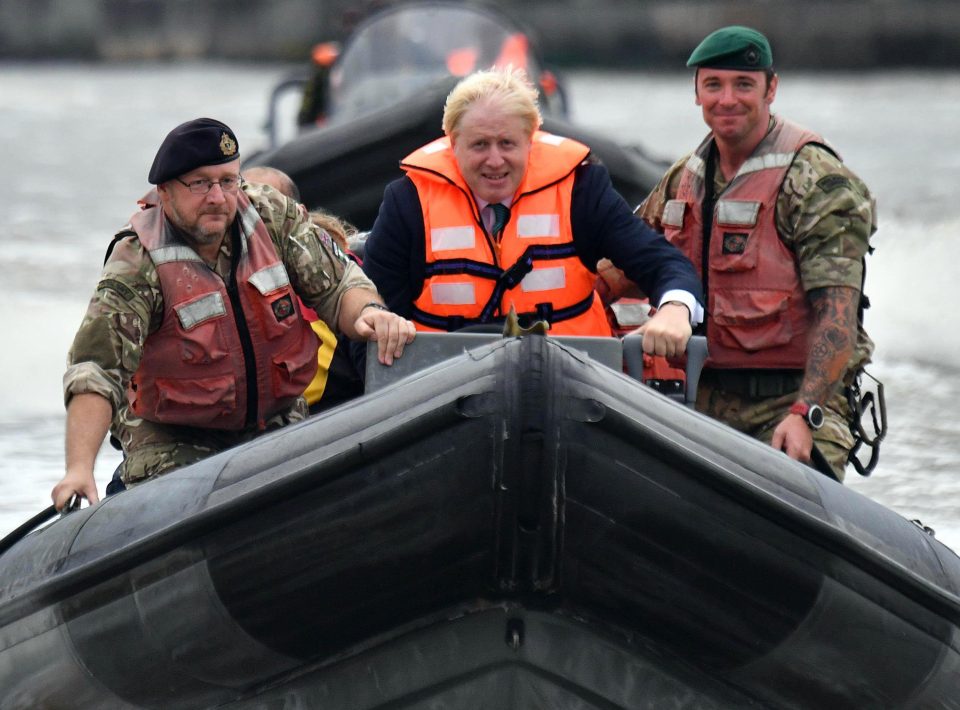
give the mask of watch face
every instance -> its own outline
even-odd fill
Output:
[[[810,426],[815,429],[819,429],[824,424],[824,415],[820,406],[813,404],[815,405],[810,405],[807,415],[807,419]]]

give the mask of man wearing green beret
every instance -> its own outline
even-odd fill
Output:
[[[56,507],[61,510],[75,494],[97,503],[98,495],[93,472],[95,459],[108,430],[124,451],[119,477],[128,486],[199,460],[270,430],[303,419],[307,412],[302,393],[317,371],[317,337],[302,316],[300,300],[315,311],[333,331],[353,339],[377,341],[379,361],[390,365],[416,333],[411,322],[387,310],[373,284],[295,202],[270,187],[242,182],[237,138],[228,126],[212,118],[198,118],[177,126],[163,139],[147,178],[155,187],[139,201],[140,208],[110,244],[101,277],[70,351],[63,385],[66,407],[66,474],[51,492]]]
[[[868,189],[821,136],[770,112],[779,85],[767,37],[752,28],[732,25],[713,32],[696,47],[686,64],[695,68],[695,97],[710,132],[697,149],[674,164],[636,213],[684,251],[698,269],[707,299],[707,313],[700,331],[706,333],[710,355],[698,389],[697,409],[761,440],[841,481],[854,440],[850,426],[852,416],[846,393],[874,349],[862,326],[864,260],[875,225],[875,206]]]

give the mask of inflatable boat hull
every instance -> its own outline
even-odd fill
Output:
[[[949,549],[897,514],[764,446],[667,399],[585,354],[574,340],[524,336],[480,346],[321,415],[116,495],[29,535],[0,558],[0,708],[437,708],[814,708],[960,708],[960,561]]]

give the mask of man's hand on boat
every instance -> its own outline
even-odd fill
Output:
[[[68,472],[62,480],[54,487],[51,497],[58,512],[63,512],[76,501],[78,507],[79,501],[76,496],[84,497],[91,505],[100,502],[96,487],[95,479],[92,473],[88,475],[81,472]]]
[[[66,475],[52,488],[51,497],[58,511],[62,511],[74,495],[79,495],[93,504],[99,501],[93,469],[97,453],[108,431],[112,416],[111,404],[105,397],[94,393],[75,394],[67,408]],[[403,354],[404,346],[415,338],[415,329],[412,322],[386,309],[377,293],[364,288],[352,288],[343,293],[339,321],[340,330],[350,338],[376,341],[378,345],[378,356],[381,363],[388,365]]]
[[[794,414],[788,414],[777,426],[774,431],[771,442],[771,446],[786,453],[791,458],[806,464],[810,464],[813,445],[814,441],[811,430],[804,418]]]
[[[390,311],[382,302],[376,293],[360,288],[353,288],[344,293],[341,307],[340,326],[347,336],[356,339],[377,341],[378,345],[378,359],[381,364],[392,365],[394,359],[402,356],[405,345],[415,339],[416,331],[412,322]]]
[[[692,328],[690,322],[690,312],[687,306],[677,301],[670,301],[661,305],[651,319],[638,328],[635,332],[643,335],[643,351],[650,355],[664,356],[670,358],[682,355],[692,334]]]
[[[108,430],[112,416],[112,409],[110,401],[96,393],[89,392],[76,394],[71,398],[67,408],[66,431],[66,474],[53,488],[51,497],[57,510],[62,512],[75,494],[86,498],[91,505],[99,501],[94,474],[94,464],[96,456]]]

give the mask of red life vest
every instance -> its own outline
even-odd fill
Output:
[[[239,193],[237,223],[241,233],[241,250],[232,279],[237,288],[227,288],[223,280],[203,262],[194,250],[176,237],[160,206],[149,206],[132,217],[131,224],[156,267],[163,293],[164,311],[162,326],[146,338],[140,363],[127,394],[133,411],[143,419],[168,424],[235,430],[256,426],[262,429],[267,418],[292,406],[317,371],[317,337],[303,318],[285,268],[257,211],[243,192]]]
[[[601,302],[594,290],[595,275],[582,264],[575,249],[570,221],[571,198],[576,168],[590,153],[586,146],[562,137],[536,131],[526,172],[511,206],[511,216],[498,243],[486,233],[474,197],[460,173],[447,137],[426,145],[405,158],[401,165],[417,188],[424,219],[426,264],[423,288],[413,305],[413,320],[418,330],[449,331],[474,323],[494,322],[503,318],[513,306],[523,319],[550,321],[552,334],[573,335],[612,335]]]
[[[802,146],[815,142],[831,150],[818,135],[777,117],[771,130],[718,197],[714,210],[707,255],[707,316],[708,368],[805,369],[808,352],[808,341],[813,317],[801,282],[797,257],[782,241],[776,229],[775,216],[777,198],[787,172]],[[662,221],[666,237],[690,258],[703,279],[704,228],[701,209],[705,194],[705,167],[714,142],[709,135],[688,161],[682,174],[676,198],[665,203]]]

